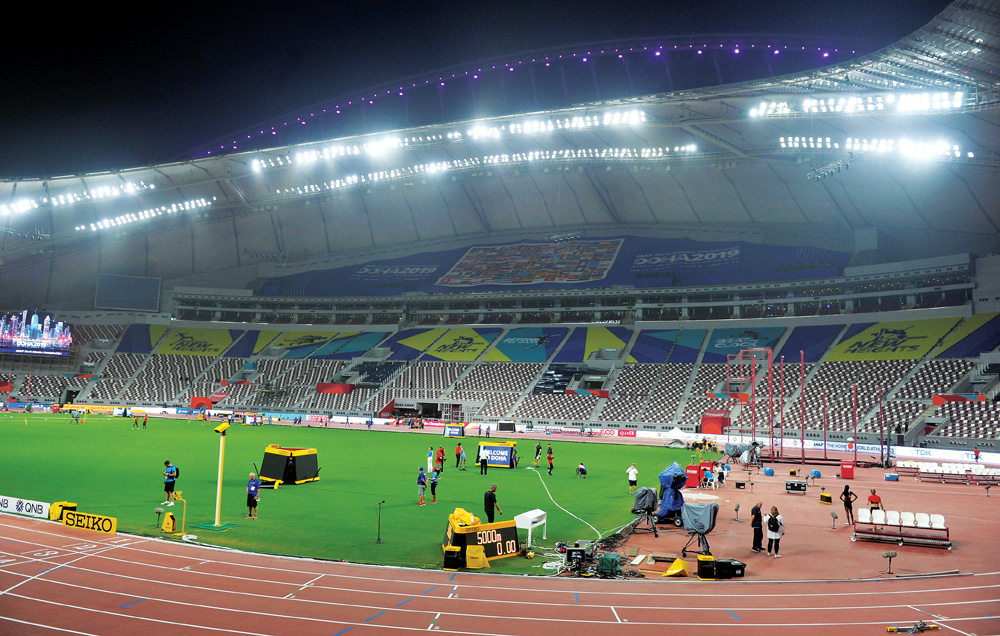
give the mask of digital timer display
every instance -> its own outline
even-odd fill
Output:
[[[479,545],[483,547],[485,555],[488,560],[518,554],[519,550],[517,529],[513,525],[502,528],[493,528],[496,524],[488,526],[479,526],[483,528],[489,528],[467,535],[467,545]]]
[[[506,521],[490,524],[483,524],[468,526],[458,525],[449,520],[442,548],[455,547],[461,548],[463,558],[466,549],[471,546],[482,546],[485,559],[490,560],[518,555],[520,551],[519,539],[515,521]]]

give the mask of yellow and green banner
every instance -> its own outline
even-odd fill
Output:
[[[227,329],[216,329],[179,327],[171,330],[153,352],[157,354],[207,356],[217,357],[232,345],[234,339],[233,332]]]
[[[498,328],[483,328],[479,329],[467,328],[455,328],[447,332],[431,347],[425,351],[424,359],[430,359],[444,361],[470,362],[476,360],[502,331]]]
[[[935,357],[939,357],[953,346],[961,341],[965,338],[996,317],[999,313],[994,312],[974,315],[967,320],[950,335],[947,340],[943,342]]]
[[[907,321],[881,322],[874,325],[836,345],[827,360],[836,361],[890,360],[903,359],[920,359],[936,346],[941,339],[960,321],[959,317]]]

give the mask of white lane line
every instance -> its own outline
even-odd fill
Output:
[[[194,557],[151,549],[159,547],[181,547],[227,554],[236,554],[253,558],[257,555],[201,545],[193,546],[183,545],[150,537],[120,537],[107,543],[132,542],[118,547],[155,556],[191,560],[198,560]],[[392,568],[351,564],[343,567],[358,570],[370,570],[373,574],[358,575],[329,572],[325,575],[330,578],[371,582],[382,580],[400,583],[426,584],[425,580],[390,578],[391,574],[401,571],[418,571],[407,568]],[[977,585],[958,587],[937,587],[922,589],[879,590],[879,596],[896,595],[933,594],[981,590],[985,588],[1000,588],[1000,585]],[[601,594],[637,597],[668,598],[703,598],[703,593],[673,592],[648,592],[629,589],[625,591],[602,590]],[[220,559],[201,562],[233,567],[301,574],[315,574],[315,571],[296,568],[281,568],[274,565],[259,565],[237,561]],[[2,524],[5,514],[0,514],[0,527],[5,527],[31,534],[47,535],[61,539],[68,539],[65,535],[44,531],[38,531],[11,524]],[[795,597],[824,597],[858,596],[857,592],[797,592]],[[763,599],[788,597],[785,590],[772,593],[740,593],[741,597]],[[288,562],[298,561],[326,565],[325,563],[304,558],[268,554],[268,558]],[[745,581],[746,585],[808,584],[808,581]],[[503,589],[514,591],[526,591],[534,593],[553,591],[539,588],[507,586]],[[485,585],[465,584],[471,590],[495,591],[495,584]],[[100,559],[135,565],[133,561],[102,555]],[[994,571],[973,574],[978,577],[1000,577],[1000,572]],[[387,572],[385,580],[373,575],[380,571]],[[147,566],[168,570],[178,568],[143,564]],[[229,575],[228,578],[243,580],[245,576]],[[866,579],[856,579],[853,583],[866,583]],[[24,543],[32,543],[21,539],[10,539]],[[280,584],[285,582],[261,580],[267,582]],[[40,547],[48,547],[43,544],[35,543]],[[631,583],[624,587],[633,588]],[[216,574],[212,576],[227,576]]]
[[[949,625],[945,623],[939,623],[939,626],[945,628],[950,629],[964,636],[974,636],[974,634],[960,630]]]
[[[207,609],[225,613],[237,613],[242,616],[252,616],[285,619],[326,624],[346,625],[361,627],[371,624],[364,622],[353,623],[341,620],[302,616],[295,614],[283,614],[223,606],[213,606],[169,599],[156,599],[164,603],[186,608]],[[504,615],[486,615],[479,613],[449,613],[454,616],[469,619],[470,626],[478,620],[487,619],[540,622],[544,624],[553,623],[600,625],[616,625],[616,622],[588,620],[572,618],[532,617]],[[161,623],[161,618],[148,618],[69,604],[64,602],[26,596],[11,593],[12,597],[40,603],[118,617]],[[885,626],[886,620],[851,623],[829,622],[805,623],[781,623],[782,628],[792,627],[811,628],[832,627],[854,628],[864,626]],[[630,625],[657,627],[733,627],[731,622],[685,622],[630,622]],[[422,628],[383,624],[379,626],[381,630],[416,631],[427,631]],[[764,620],[758,623],[749,623],[740,627],[775,627],[774,621]],[[463,631],[450,629],[446,632],[466,636],[481,636],[481,631]],[[193,624],[173,623],[178,626],[212,630],[219,628]],[[981,616],[953,620],[958,621],[972,621],[981,620]],[[238,631],[227,628],[230,633],[255,634],[254,632]],[[493,632],[494,636],[509,636],[500,632]],[[383,613],[391,609],[378,607]],[[514,632],[511,636],[522,633]],[[288,633],[286,629],[282,634]]]
[[[52,631],[56,631],[83,636],[98,636],[97,634],[62,628],[16,619],[8,617],[4,617],[0,616],[0,621],[7,621],[19,624]]]

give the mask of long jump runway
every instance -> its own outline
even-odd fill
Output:
[[[107,536],[26,518],[0,514],[0,634],[211,634],[361,636],[430,632],[476,636],[487,634],[519,636],[653,634],[689,632],[712,634],[735,630],[748,635],[805,634],[884,634],[888,625],[906,628],[921,620],[939,626],[941,634],[983,635],[1000,633],[1000,572],[912,579],[891,578],[845,581],[627,581],[526,577],[366,566],[243,553],[130,535]]]

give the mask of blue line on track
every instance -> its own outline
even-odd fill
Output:
[[[578,593],[574,592],[575,600],[578,601],[580,600],[579,597]]]
[[[737,620],[741,620],[741,618],[731,611],[727,609],[726,611],[734,618]]]
[[[413,600],[414,597],[411,597],[407,599],[406,600],[395,605],[395,607],[399,607],[407,603],[412,600]]]
[[[145,598],[140,598],[136,600],[121,606],[120,605],[120,609],[128,608],[129,607],[139,602],[146,600]]]
[[[353,625],[352,627],[349,627],[333,635],[334,636],[340,636],[345,633],[353,629]]]
[[[440,586],[433,586],[421,594],[427,594],[438,588]]]
[[[457,572],[456,572],[447,580],[452,581],[454,579],[457,574]]]
[[[382,611],[370,617],[363,622],[368,622],[380,616],[386,612]]]

